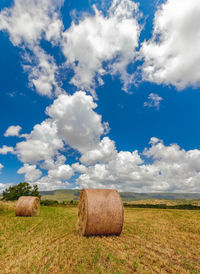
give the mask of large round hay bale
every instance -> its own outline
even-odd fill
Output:
[[[37,216],[39,212],[40,203],[40,199],[38,197],[30,196],[21,196],[18,200],[16,205],[15,212],[16,216]]]
[[[83,189],[80,194],[79,200],[78,213],[78,229],[80,234],[85,236],[94,235],[120,235],[123,225],[123,205],[119,194],[116,190],[104,189]]]

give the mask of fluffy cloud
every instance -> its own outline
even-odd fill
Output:
[[[54,182],[56,182],[55,187],[62,186],[67,183],[66,180],[70,179],[74,172],[74,171],[83,170],[79,164],[79,168],[76,164],[73,168],[66,164],[66,158],[63,154],[69,146],[80,153],[83,153],[83,161],[88,163],[90,162],[108,159],[114,151],[115,147],[113,142],[111,142],[108,137],[100,141],[100,136],[108,131],[108,123],[102,123],[102,117],[93,110],[98,106],[94,103],[92,96],[86,94],[85,92],[79,91],[72,95],[62,94],[46,109],[46,112],[49,117],[40,124],[35,125],[30,134],[24,134],[25,140],[16,144],[16,153],[18,157],[25,165],[17,173],[25,173],[25,178],[29,181],[37,181],[41,188],[45,189],[49,181],[49,186],[52,190]],[[42,169],[47,169],[49,174],[38,180],[37,176],[41,176],[40,170],[36,169],[36,163]],[[97,152],[99,150],[99,155],[91,155]],[[41,186],[44,182],[44,188]],[[86,153],[90,151],[88,155]]]
[[[40,190],[50,190],[63,189],[67,189],[65,188],[70,186],[70,185],[67,181],[55,180],[55,179],[48,176],[45,176],[40,179],[41,180],[37,180],[32,184],[37,184]]]
[[[128,188],[132,190],[136,190],[140,183],[140,180],[142,176],[141,172],[141,168],[140,166],[143,162],[140,157],[137,151],[132,152],[125,151],[121,151],[115,155],[112,159],[105,163],[98,163],[94,165],[87,168],[87,172],[83,174],[78,178],[77,182],[81,187],[93,188],[97,187],[98,188],[115,188],[119,190],[127,190]],[[145,182],[142,183],[145,185]]]
[[[157,94],[153,93],[151,93],[150,95],[149,93],[148,100],[149,101],[144,102],[144,106],[147,107],[155,107],[158,111],[160,106],[160,101],[161,101],[164,99]]]
[[[60,150],[64,149],[64,145],[67,145],[77,150],[82,153],[84,153],[99,146],[103,153],[106,154],[106,143],[107,139],[101,144],[99,145],[101,135],[107,132],[108,127],[107,123],[101,123],[102,116],[93,111],[97,106],[94,102],[92,96],[86,95],[86,93],[81,91],[75,93],[72,95],[62,94],[55,100],[51,106],[47,107],[46,112],[50,118],[47,119],[40,124],[35,125],[31,133],[25,135],[26,139],[27,140],[17,143],[16,147],[17,155],[22,162],[32,164],[44,161],[43,165],[50,167],[55,156],[58,155]],[[107,144],[107,146],[112,146],[112,144]]]
[[[182,89],[190,85],[195,86],[200,83],[200,37],[199,33],[200,25],[200,2],[195,0],[184,0],[180,1],[176,0],[169,0],[162,4],[159,8],[155,15],[154,24],[153,37],[149,41],[145,41],[142,46],[141,53],[144,58],[143,72],[143,76],[146,80],[157,83],[171,84],[177,87],[178,89]]]
[[[24,166],[18,170],[17,174],[25,174],[25,180],[32,184],[36,184],[39,186],[40,190],[51,190],[55,189],[64,188],[70,184],[66,181],[66,180],[70,179],[74,173],[74,171],[71,166],[65,164],[66,158],[62,155],[56,155],[55,157],[47,159],[40,163],[41,162],[38,163],[42,169],[47,169],[49,173],[45,176],[41,177],[42,175],[42,171],[35,165],[24,164]]]
[[[7,188],[12,185],[8,183],[6,184],[0,183],[0,193],[1,193]],[[2,170],[4,166],[0,163],[0,173],[1,175],[1,170]]]
[[[29,79],[30,85],[31,87],[35,87],[38,93],[50,97],[51,97],[53,93],[54,95],[58,95],[63,92],[62,91],[58,84],[57,77],[58,72],[58,68],[53,57],[52,56],[45,53],[45,51],[38,46],[34,46],[32,50],[33,55],[27,54],[24,57],[24,63],[23,67],[25,72],[26,70],[29,74]]]
[[[64,145],[62,141],[58,136],[57,133],[57,129],[56,124],[49,120],[47,120],[39,124],[35,125],[31,133],[26,135],[26,140],[21,142],[17,143],[16,148],[17,154],[20,160],[25,163],[29,163],[32,164],[51,159],[52,158],[57,154],[58,154],[58,150],[63,148]]]
[[[75,172],[82,173],[86,173],[87,171],[87,167],[77,162],[73,164],[72,163],[72,167]]]
[[[21,131],[21,127],[18,125],[16,126],[12,126],[8,127],[8,128],[4,134],[5,137],[11,136],[15,136],[19,137],[20,136],[19,133]]]
[[[173,144],[169,146],[165,146],[161,140],[155,138],[151,139],[151,145],[152,145],[150,149],[144,151],[144,156],[151,157],[154,161],[154,165],[159,171],[159,176],[166,185],[168,184],[169,190],[182,191],[194,192],[198,192],[199,187],[200,167],[200,150],[197,149],[186,151],[180,148],[177,144]]]
[[[57,74],[59,69],[53,57],[48,54],[41,46],[41,40],[47,40],[53,45],[60,46],[66,58],[66,66],[71,68],[75,71],[70,83],[78,87],[92,92],[97,83],[103,84],[102,76],[108,73],[112,75],[119,74],[125,90],[128,90],[128,85],[134,81],[134,75],[130,75],[127,71],[127,66],[134,61],[137,55],[138,38],[140,33],[138,5],[130,0],[114,0],[106,15],[101,12],[94,7],[94,15],[85,15],[77,24],[73,23],[63,34],[63,25],[59,17],[58,7],[64,1],[48,0],[35,1],[29,0],[15,0],[12,7],[4,9],[0,12],[0,29],[7,32],[13,45],[23,48],[24,52],[24,68],[29,74],[29,81],[37,90],[40,94],[49,96],[53,94],[59,97],[46,110],[48,118],[40,124],[35,125],[31,133],[20,135],[26,139],[16,144],[16,153],[18,157],[25,165],[18,170],[18,174],[25,174],[25,179],[33,184],[37,183],[40,189],[54,189],[65,188],[70,185],[68,181],[76,172],[81,174],[77,180],[77,187],[117,188],[122,191],[136,191],[140,192],[157,191],[182,191],[192,192],[199,191],[200,171],[200,151],[197,149],[186,151],[175,144],[166,147],[162,141],[154,137],[150,140],[150,147],[145,149],[143,153],[116,150],[115,143],[107,137],[101,137],[108,132],[108,124],[102,122],[102,117],[94,111],[97,106],[92,97],[82,91],[76,92],[72,95],[63,94],[59,86]],[[183,88],[188,85],[198,85],[200,76],[200,55],[198,50],[200,43],[198,32],[199,24],[200,6],[196,0],[187,1],[169,0],[160,7],[155,16],[153,38],[143,43],[140,52],[144,59],[143,72],[144,79],[158,83],[173,84],[179,88]],[[69,165],[65,156],[68,147],[78,152],[79,162]],[[162,98],[151,92],[145,106],[158,108]],[[21,129],[19,126],[10,126],[4,136],[18,136]],[[3,146],[0,150],[0,154],[14,153],[14,147]],[[42,177],[42,169],[47,169],[46,175]],[[5,186],[0,183],[0,190]],[[0,169],[4,168],[0,163]]]
[[[98,84],[103,84],[102,76],[107,73],[113,74],[119,74],[124,86],[124,90],[128,90],[128,85],[132,83],[134,76],[127,72],[127,65],[135,60],[136,52],[140,30],[137,20],[139,15],[138,9],[138,5],[130,0],[114,0],[105,17],[94,5],[95,15],[85,15],[83,19],[77,24],[73,22],[70,28],[63,32],[64,27],[60,15],[59,9],[64,1],[46,0],[37,1],[27,0],[15,0],[11,7],[3,9],[0,13],[0,29],[7,32],[13,45],[20,47],[24,50],[23,60],[24,62],[23,66],[25,71],[28,71],[29,75],[30,86],[34,86],[39,94],[48,96],[57,95],[62,93],[58,75],[59,67],[56,63],[53,56],[51,56],[41,48],[41,40],[46,40],[54,46],[56,45],[60,46],[66,58],[66,66],[74,69],[74,75],[70,82],[81,89],[89,90],[95,94],[93,88]]]
[[[93,110],[97,107],[92,97],[84,92],[80,91],[72,95],[62,94],[45,110],[49,118],[34,127],[30,134],[25,135],[26,140],[16,145],[16,152],[19,158],[25,165],[17,172],[25,174],[25,178],[33,183],[37,183],[40,189],[53,189],[64,188],[70,184],[66,181],[72,177],[74,173],[79,176],[76,181],[77,187],[98,188],[115,188],[121,191],[152,192],[160,191],[177,192],[198,192],[200,175],[200,150],[196,149],[188,151],[183,150],[176,144],[165,146],[162,141],[154,137],[150,140],[150,147],[145,149],[142,154],[136,150],[132,152],[126,151],[117,152],[114,142],[107,137],[101,138],[106,131],[108,126],[102,123],[102,117]],[[67,159],[63,154],[68,146],[76,150],[80,153],[79,161],[70,166],[66,163]],[[36,164],[42,169],[48,169],[47,175],[40,178],[41,174],[40,170],[36,168]]]
[[[4,8],[0,14],[0,30],[6,30],[9,34],[11,42],[16,46],[24,44],[28,46],[30,45],[34,45],[39,42],[40,39],[44,37],[49,41],[52,40],[57,40],[60,36],[60,32],[62,28],[62,24],[58,16],[59,15],[56,10],[61,1],[57,1],[47,0],[36,1],[28,0],[15,0],[13,5],[9,8]]]
[[[2,149],[1,147],[0,150],[0,154],[4,154],[4,155],[8,153],[15,153],[14,148],[12,147],[8,147],[10,146],[3,145]]]
[[[5,189],[10,187],[11,186],[13,185],[10,183],[0,183],[0,193],[2,193]]]
[[[66,144],[82,153],[83,153],[91,149],[95,148],[99,141],[101,135],[107,132],[108,126],[106,123],[102,124],[101,120],[102,116],[93,111],[98,106],[94,102],[92,97],[86,94],[85,92],[80,91],[73,94],[72,96],[65,94],[59,96],[50,107],[47,108],[46,112],[51,118],[54,122],[57,128],[58,134],[65,142]]]
[[[62,180],[66,180],[72,177],[73,173],[73,169],[68,165],[61,165],[57,167],[57,168],[49,170],[48,172],[48,176],[53,179]]]
[[[39,169],[36,168],[36,165],[23,164],[25,165],[16,172],[19,174],[25,174],[25,180],[28,182],[32,182],[36,180],[41,177],[42,173]]]
[[[197,149],[186,151],[180,148],[176,143],[169,146],[165,146],[162,141],[154,137],[150,141],[150,148],[146,148],[142,154],[139,154],[138,151],[131,152],[123,151],[116,153],[112,159],[105,163],[98,163],[88,167],[83,172],[77,180],[77,184],[81,187],[92,188],[115,188],[121,191],[150,192],[164,191],[171,192],[199,192],[200,166],[200,150]],[[147,164],[151,158],[152,164]]]
[[[92,90],[95,86],[97,80],[100,84],[104,83],[100,77],[107,73],[115,74],[119,74],[124,85],[124,89],[127,90],[127,87],[133,80],[132,76],[127,73],[127,65],[131,62],[133,62],[136,54],[135,50],[138,45],[138,39],[140,31],[140,28],[137,21],[138,13],[138,5],[130,0],[114,0],[106,16],[105,16],[94,6],[95,16],[88,15],[83,18],[78,24],[72,23],[71,27],[63,33],[63,37],[62,46],[63,52],[67,59],[67,65],[71,65],[74,71],[74,75],[70,82],[79,88],[87,90]],[[104,62],[108,62],[108,66],[103,66]]]
[[[108,138],[109,137],[104,137],[98,144],[95,149],[87,151],[88,152],[83,153],[80,159],[81,162],[85,164],[93,164],[97,162],[108,162],[116,153],[115,143]]]
[[[45,160],[41,166],[43,168],[48,169],[48,174],[39,179],[34,182],[35,183],[39,186],[40,190],[49,190],[65,188],[65,187],[70,185],[66,180],[70,179],[73,175],[74,171],[71,166],[70,166],[66,164],[65,165],[66,159],[63,155],[57,155],[55,160],[51,159]]]
[[[17,46],[27,50],[24,55],[24,60],[27,64],[23,67],[30,72],[29,77],[31,85],[34,85],[39,94],[50,96],[54,93],[58,94],[60,90],[56,78],[57,67],[54,58],[44,52],[40,46],[40,40],[44,39],[51,42],[53,45],[57,44],[62,33],[63,25],[59,17],[59,8],[62,4],[63,1],[47,0],[36,1],[28,0],[15,0],[13,5],[9,8],[3,9],[0,14],[0,30],[8,32],[10,39],[14,46]],[[46,83],[47,79],[49,83]]]
[[[47,159],[44,160],[44,162],[40,162],[40,164],[41,168],[47,170],[51,170],[56,168],[60,166],[61,165],[65,164],[66,160],[67,160],[65,156],[61,154],[56,154],[55,156],[51,158],[51,157]]]

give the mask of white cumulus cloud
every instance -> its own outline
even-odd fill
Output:
[[[73,173],[73,169],[68,165],[61,165],[59,166],[54,169],[49,170],[48,172],[48,176],[54,179],[61,180],[66,180],[72,177]]]
[[[50,97],[53,95],[58,95],[63,92],[62,91],[58,84],[57,77],[58,79],[58,68],[54,59],[54,57],[46,53],[45,52],[42,48],[38,46],[34,46],[32,50],[33,55],[27,54],[25,54],[24,59],[24,63],[23,67],[25,72],[26,70],[29,74],[29,78],[30,86],[32,87],[34,86],[40,95],[44,95]]]
[[[32,86],[34,86],[39,94],[50,96],[55,93],[56,94],[60,94],[60,89],[56,78],[57,66],[53,57],[44,52],[44,51],[40,46],[40,41],[44,39],[52,43],[52,45],[58,44],[62,32],[63,26],[62,22],[59,18],[59,9],[63,2],[64,1],[44,0],[39,1],[25,0],[15,0],[13,4],[10,8],[4,8],[0,14],[0,30],[6,31],[9,35],[9,37],[14,46],[21,47],[25,52],[23,58],[25,62],[24,68],[29,71],[29,79]]]
[[[25,174],[25,178],[30,181],[37,181],[41,189],[44,182],[44,190],[49,182],[49,186],[52,190],[54,182],[56,182],[55,187],[67,185],[67,180],[71,178],[76,170],[83,170],[82,166],[75,165],[72,167],[66,163],[67,159],[64,155],[69,147],[84,155],[83,160],[85,162],[104,161],[110,157],[114,153],[115,147],[114,142],[111,142],[106,136],[101,142],[101,136],[108,132],[108,124],[102,122],[102,117],[93,110],[97,107],[91,95],[86,95],[85,92],[79,91],[71,95],[63,94],[58,96],[50,106],[46,108],[46,113],[49,117],[40,124],[35,125],[30,134],[23,134],[25,140],[16,144],[16,153],[18,157],[25,165],[18,172]],[[34,176],[41,175],[40,170],[36,169],[36,164],[42,169],[48,170],[47,176],[42,177],[38,180]],[[95,154],[98,150],[100,155],[91,155]],[[33,177],[31,177],[31,171],[33,171]],[[88,150],[91,152],[87,155]]]
[[[150,148],[146,148],[141,155],[137,150],[132,152],[124,151],[117,152],[113,158],[104,163],[96,163],[85,168],[82,168],[82,173],[77,180],[77,184],[81,187],[90,188],[114,188],[120,191],[149,192],[199,192],[200,182],[199,184],[200,174],[200,150],[197,149],[186,151],[182,149],[176,144],[172,144],[168,146],[164,145],[162,141],[154,137],[150,140]],[[151,159],[151,163],[149,164],[149,159]]]
[[[74,75],[70,82],[79,88],[92,91],[96,84],[96,79],[99,84],[103,84],[102,77],[105,73],[119,74],[126,91],[128,85],[134,81],[131,75],[127,73],[127,65],[134,61],[138,44],[138,39],[140,32],[140,28],[137,21],[139,14],[137,4],[129,0],[114,0],[106,16],[94,7],[95,15],[86,15],[77,25],[73,22],[70,28],[63,33],[62,49],[67,61],[67,65],[71,65],[74,71]],[[103,62],[108,62],[108,66],[103,66]]]
[[[34,165],[24,164],[24,166],[20,168],[17,172],[19,174],[25,174],[25,180],[28,182],[32,182],[36,180],[41,177],[42,173],[41,170],[37,169],[36,165]]]
[[[84,173],[88,172],[87,171],[87,167],[84,165],[77,162],[73,164],[72,163],[72,167],[75,172]]]
[[[35,125],[31,133],[26,135],[26,140],[21,142],[17,143],[16,148],[17,154],[19,158],[22,162],[32,164],[51,159],[52,158],[57,154],[58,154],[58,150],[63,148],[64,145],[62,141],[58,136],[57,133],[57,129],[56,124],[49,120],[45,120],[47,121],[44,121],[40,124]]]
[[[0,16],[0,29],[8,32],[10,37],[11,42],[15,45],[33,45],[37,43],[41,38],[46,36],[47,40],[58,39],[60,35],[62,24],[58,17],[58,13],[56,11],[57,6],[56,1],[48,0],[35,1],[29,0],[15,0],[13,4],[10,8],[6,8],[1,11]]]
[[[67,181],[69,179],[73,176],[74,172],[74,171],[70,165],[66,164],[65,165],[66,159],[65,155],[59,154],[54,157],[46,160],[39,165],[43,169],[47,169],[48,171],[47,175],[42,177],[38,179],[33,180],[33,184],[37,184],[39,186],[40,190],[51,190],[55,189],[64,188],[70,185]]]
[[[150,146],[140,153],[136,150],[132,151],[117,151],[114,141],[107,136],[101,137],[108,133],[109,129],[108,123],[102,122],[102,116],[95,111],[97,105],[91,96],[82,91],[76,91],[72,96],[61,91],[58,75],[59,68],[53,56],[49,55],[41,46],[41,40],[45,40],[61,48],[66,59],[65,67],[73,69],[74,73],[70,82],[82,90],[87,90],[94,94],[95,86],[103,84],[103,78],[104,74],[119,75],[123,85],[123,89],[128,91],[129,84],[134,83],[134,74],[130,75],[127,71],[127,67],[136,60],[139,35],[141,28],[138,23],[139,12],[137,4],[130,0],[113,0],[110,8],[105,14],[94,7],[94,15],[85,14],[77,23],[73,22],[69,28],[63,32],[64,27],[59,16],[59,9],[64,1],[48,0],[35,1],[29,0],[14,0],[13,6],[3,9],[0,13],[0,29],[7,32],[13,45],[20,47],[24,50],[23,59],[23,67],[28,72],[31,85],[35,87],[39,94],[49,96],[56,95],[57,97],[50,106],[46,108],[47,119],[36,125],[30,133],[20,135],[21,126],[10,126],[3,136],[13,136],[24,137],[25,140],[17,143],[15,148],[4,145],[0,150],[0,154],[15,153],[24,164],[17,172],[25,175],[25,180],[38,184],[39,188],[48,190],[68,187],[70,178],[74,175],[80,174],[76,181],[77,187],[100,188],[115,188],[121,191],[152,192],[159,191],[198,192],[200,184],[200,150],[196,149],[187,151],[180,148],[177,144],[165,145],[162,140],[152,137],[150,142]],[[143,79],[157,83],[171,84],[181,89],[189,85],[198,85],[200,81],[200,55],[199,51],[200,41],[199,29],[200,3],[195,0],[168,0],[158,8],[155,14],[153,36],[151,40],[142,42],[140,54],[144,59],[144,63],[142,67]],[[162,98],[158,94],[150,93],[144,106],[158,109]],[[75,163],[70,166],[65,155],[69,147],[78,155]],[[0,184],[0,190],[4,188],[4,184]],[[46,175],[42,177],[44,168]],[[0,170],[4,167],[0,163]]]
[[[99,141],[101,135],[107,132],[108,125],[105,122],[104,125],[101,121],[102,117],[93,110],[98,106],[93,100],[92,96],[86,95],[85,92],[80,91],[75,93],[71,96],[66,94],[60,95],[54,102],[51,106],[46,109],[46,112],[51,118],[54,122],[57,128],[58,134],[65,142],[66,144],[82,153],[83,153],[89,149],[95,148]]]
[[[18,125],[16,126],[12,126],[8,127],[8,128],[4,134],[5,137],[11,136],[15,136],[19,137],[20,136],[19,133],[21,131],[21,127]]]
[[[81,162],[85,164],[92,164],[98,162],[108,162],[116,153],[115,143],[107,137],[104,137],[98,144],[95,149],[91,150],[86,151],[88,152],[83,153],[80,159]]]
[[[168,85],[171,84],[175,86],[179,89],[182,89],[188,86],[194,86],[199,85],[200,81],[200,19],[199,21],[200,13],[200,2],[196,0],[181,0],[183,1],[175,0],[168,0],[159,7],[155,15],[154,22],[153,37],[148,41],[146,41],[142,44],[141,53],[144,59],[143,72],[143,79],[159,84],[163,83]]]
[[[2,193],[5,189],[10,187],[11,186],[13,185],[10,183],[0,183],[0,193]]]
[[[14,154],[15,153],[14,148],[9,146],[4,145],[2,146],[4,147],[0,148],[0,154],[2,154],[6,155],[8,153],[13,153]]]
[[[70,186],[70,185],[67,181],[55,180],[55,179],[48,176],[44,176],[40,179],[35,181],[33,184],[37,184],[37,186],[38,186],[40,190],[50,190],[63,189],[67,189],[65,188]]]
[[[80,91],[71,95],[63,94],[54,100],[53,104],[46,108],[46,112],[49,117],[40,124],[35,125],[30,134],[24,134],[26,140],[21,142],[17,143],[16,148],[17,154],[20,160],[26,163],[34,164],[38,162],[45,161],[45,165],[50,165],[53,158],[58,155],[60,150],[64,149],[64,145],[70,146],[70,147],[83,153],[96,148],[99,144],[101,135],[107,132],[108,128],[108,123],[102,123],[102,117],[93,110],[98,106],[94,102],[92,96],[86,94],[85,92]]]

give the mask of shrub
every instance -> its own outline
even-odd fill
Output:
[[[200,210],[200,206],[198,206],[190,204],[173,205],[173,206],[168,205],[164,204],[135,204],[123,203],[124,207],[137,208],[150,208],[167,209],[175,209],[196,210]]]
[[[46,206],[54,206],[59,204],[60,203],[56,200],[41,200],[40,204]]]

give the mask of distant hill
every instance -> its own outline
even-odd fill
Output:
[[[54,191],[41,191],[40,194],[42,195],[42,199],[45,200],[45,199],[52,200],[56,200],[60,202],[65,201],[74,200],[78,200],[80,194],[80,190],[56,190]]]
[[[120,194],[121,198],[125,201],[142,200],[156,199],[175,200],[195,199],[200,199],[200,193],[141,193],[125,192],[121,192]]]
[[[184,200],[189,199],[191,200],[196,199],[200,199],[200,193],[144,193],[124,192],[120,192],[120,195],[123,201],[134,201],[155,199],[176,200]],[[78,200],[80,192],[80,190],[76,189],[78,190],[65,190],[45,191],[41,191],[40,194],[42,195],[42,199],[56,200],[60,202],[64,201],[73,200]]]

